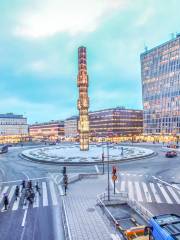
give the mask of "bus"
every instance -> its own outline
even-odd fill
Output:
[[[163,215],[155,216],[150,219],[149,222],[149,226],[151,230],[151,234],[155,240],[180,240],[180,216],[179,216],[175,214],[165,214]]]
[[[8,151],[8,145],[3,145],[5,146],[0,146],[0,154],[5,153],[9,152]]]

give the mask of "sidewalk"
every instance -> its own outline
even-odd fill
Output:
[[[67,194],[64,198],[68,221],[69,222],[70,230],[72,236],[72,240],[108,240],[112,239],[110,234],[114,234],[114,231],[108,223],[106,224],[102,217],[97,211],[96,200],[96,196],[101,192],[105,191],[105,185],[106,181],[105,180],[106,176],[99,176],[98,178],[84,179],[75,183],[70,185]]]

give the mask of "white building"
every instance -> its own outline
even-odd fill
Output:
[[[76,116],[72,116],[74,117],[71,117],[65,120],[64,129],[66,139],[67,138],[74,138],[78,136],[78,117]]]
[[[28,135],[28,129],[27,118],[23,117],[23,115],[16,115],[12,113],[9,113],[5,114],[0,114],[0,142],[17,142],[21,139],[19,138],[27,137]]]

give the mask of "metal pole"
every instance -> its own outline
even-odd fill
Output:
[[[108,201],[110,201],[110,190],[109,177],[109,145],[107,141],[107,157],[108,171]]]
[[[102,144],[102,156],[103,168],[103,176],[104,174],[104,148]]]

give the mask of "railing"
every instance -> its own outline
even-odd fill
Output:
[[[149,220],[149,218],[153,217],[153,214],[148,210],[141,204],[135,200],[131,200],[129,199],[127,203],[127,204],[139,214],[147,221]]]
[[[66,209],[64,201],[64,199],[62,199],[62,218],[64,230],[64,235],[66,240],[72,240],[72,238],[71,234],[68,220],[67,215]]]
[[[118,227],[120,227],[118,222],[113,216],[106,206],[105,205],[103,201],[102,202],[101,197],[102,197],[106,196],[104,195],[105,193],[98,195],[97,198],[97,204],[104,209],[104,210],[107,215],[107,217],[109,217],[113,222],[116,230]]]
[[[126,192],[119,192],[115,194],[113,194],[111,193],[109,197],[109,199],[108,198],[108,194],[109,193],[105,192],[99,195],[98,196],[99,199],[100,197],[101,201],[108,201],[110,199],[110,202],[116,201],[127,202],[128,200],[128,193]]]

